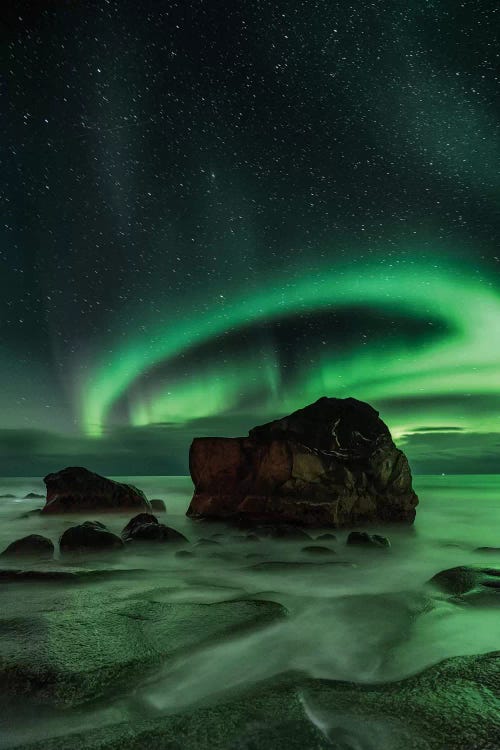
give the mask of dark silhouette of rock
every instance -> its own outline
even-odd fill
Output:
[[[5,493],[7,494],[2,494],[0,495],[0,499],[9,499],[17,497],[15,495],[10,493]]]
[[[335,541],[337,537],[334,534],[330,533],[325,533],[316,537],[316,541],[325,541],[329,540],[331,541]]]
[[[68,467],[58,472],[47,475],[44,479],[47,489],[46,504],[42,510],[43,513],[80,513],[88,510],[106,512],[121,512],[133,510],[150,512],[151,507],[143,492],[133,486],[113,481],[90,471],[82,467]]]
[[[348,536],[346,543],[347,545],[380,548],[388,548],[391,546],[388,538],[377,534],[372,535],[366,532],[353,531]]]
[[[60,550],[61,554],[80,554],[109,551],[120,549],[123,547],[123,541],[115,534],[111,532],[101,523],[97,521],[87,521],[83,523],[72,527],[64,531],[60,539]]]
[[[150,499],[151,509],[156,512],[166,512],[166,506],[164,501],[160,499]]]
[[[44,495],[39,493],[38,493],[31,492],[26,495],[25,495],[24,499],[37,499],[44,498]]]
[[[184,542],[189,541],[181,533],[163,524],[160,524],[156,516],[149,513],[140,513],[129,521],[123,530],[121,535],[123,540],[128,543],[131,542]]]
[[[394,445],[388,428],[370,405],[352,398],[340,399],[323,397],[316,402],[286,417],[250,430],[248,438],[198,438],[193,441],[190,452],[190,473],[196,488],[188,512],[188,516],[241,519],[253,522],[289,523],[307,526],[324,526],[341,527],[378,522],[413,522],[418,499],[412,488],[412,477],[406,456]]]
[[[17,540],[13,542],[1,553],[0,557],[21,558],[25,558],[52,559],[54,554],[54,546],[51,540],[46,537],[36,534],[32,534]]]

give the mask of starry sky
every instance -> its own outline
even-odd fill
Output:
[[[189,444],[194,436],[245,434],[250,427],[283,415],[323,396],[356,397],[377,407],[416,473],[498,473],[500,465],[500,148],[498,4],[484,0],[374,0],[370,3],[329,0],[140,0],[7,0],[0,8],[1,69],[0,412],[0,475],[42,475],[71,463],[109,474],[185,474]]]

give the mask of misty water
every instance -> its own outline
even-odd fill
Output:
[[[111,570],[117,573],[92,584],[114,601],[210,604],[250,599],[278,603],[286,609],[286,616],[194,649],[188,649],[113,696],[70,710],[34,710],[25,700],[9,705],[9,718],[3,718],[0,745],[5,748],[91,726],[105,725],[146,713],[175,713],[294,670],[309,676],[365,683],[393,681],[416,673],[450,656],[483,653],[500,649],[500,617],[497,603],[486,599],[478,605],[458,605],[426,584],[437,572],[459,565],[499,566],[500,554],[474,551],[477,547],[500,547],[500,476],[415,476],[414,485],[420,499],[414,528],[378,527],[372,530],[390,537],[391,550],[365,550],[345,545],[347,531],[320,529],[308,532],[313,539],[328,530],[336,534],[336,539],[317,542],[332,553],[312,557],[303,548],[314,543],[307,540],[244,539],[245,532],[222,523],[193,521],[184,516],[193,490],[189,477],[118,477],[143,489],[149,498],[163,498],[168,508],[159,520],[182,532],[190,540],[180,548],[192,550],[193,557],[179,557],[168,544],[143,548],[129,547],[121,554],[77,562],[79,571]],[[0,499],[0,550],[15,539],[31,533],[45,534],[56,542],[64,529],[85,518],[24,515],[43,504],[43,499],[23,499],[28,492],[44,493],[41,479],[15,478],[0,481],[0,495],[14,495]],[[17,617],[25,610],[64,607],[67,583],[30,582],[3,584],[4,604]],[[75,563],[57,559],[50,563],[21,565],[2,561],[1,566],[45,570],[75,570]],[[97,517],[118,534],[130,516],[110,515]],[[200,539],[213,541],[196,546]]]

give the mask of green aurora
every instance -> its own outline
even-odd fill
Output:
[[[422,426],[437,427],[443,424],[444,412],[436,407],[436,398],[452,395],[467,397],[467,407],[450,423],[451,415],[445,416],[451,427],[483,432],[495,429],[497,418],[494,412],[485,413],[473,406],[475,396],[497,396],[500,361],[500,298],[491,284],[474,277],[469,268],[450,265],[445,268],[417,261],[386,266],[357,266],[351,270],[329,269],[309,277],[289,280],[285,287],[277,277],[259,292],[249,296],[228,293],[222,304],[206,305],[202,316],[194,305],[192,313],[173,320],[171,325],[142,337],[132,337],[107,360],[93,370],[81,395],[82,420],[88,435],[101,436],[114,403],[130,389],[129,416],[131,425],[142,426],[157,423],[178,423],[237,410],[240,399],[254,392],[267,394],[261,408],[269,414],[287,413],[325,394],[341,397],[351,395],[389,408],[391,400],[417,399],[418,405],[411,411],[406,407],[393,414],[390,426],[396,438]],[[207,342],[214,344],[227,332],[289,316],[355,306],[390,311],[396,320],[403,313],[425,322],[442,321],[447,333],[418,349],[393,340],[390,346],[364,346],[362,337],[350,356],[339,361],[327,352],[335,339],[336,330],[313,364],[305,365],[292,382],[285,382],[272,350],[260,358],[249,352],[248,358],[194,371],[180,382],[150,388],[149,392],[133,393],[134,382],[160,363],[173,362],[184,353]]]

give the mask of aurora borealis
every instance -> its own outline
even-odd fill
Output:
[[[495,74],[497,9],[487,3],[392,3],[273,2],[237,3],[94,0],[84,3],[8,3],[0,13],[5,81],[2,131],[5,210],[2,225],[0,294],[0,473],[39,474],[76,461],[107,473],[186,473],[188,444],[195,435],[245,433],[252,425],[280,416],[323,396],[353,396],[376,406],[417,472],[497,472],[500,443],[500,354],[499,143],[498,78]]]

